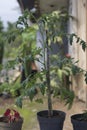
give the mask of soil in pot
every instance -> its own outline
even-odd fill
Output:
[[[39,123],[40,129],[41,130],[62,130],[63,129],[63,125],[65,118],[66,115],[65,112],[60,111],[56,110],[53,110],[53,116],[51,117],[48,116],[48,110],[44,110],[46,111],[41,111],[37,113],[37,118]]]
[[[87,130],[87,120],[84,120],[84,115],[82,114],[76,114],[71,116],[71,121],[73,126],[73,130]]]

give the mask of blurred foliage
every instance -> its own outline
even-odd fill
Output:
[[[5,42],[4,44],[5,40],[5,33],[3,23],[0,19],[0,64],[2,64],[4,52],[4,46]]]
[[[42,94],[43,96],[45,93],[48,94],[47,81],[46,75],[48,71],[47,68],[48,65],[46,63],[46,54],[47,44],[46,44],[48,41],[49,50],[51,50],[51,43],[63,44],[63,37],[67,37],[69,39],[71,46],[74,38],[76,38],[78,44],[79,42],[85,52],[86,44],[81,38],[80,39],[77,35],[73,34],[70,35],[65,33],[65,24],[62,23],[66,23],[69,17],[67,13],[68,12],[56,11],[55,11],[50,14],[45,14],[37,20],[36,19],[36,23],[32,24],[28,23],[28,20],[32,15],[33,17],[32,13],[31,13],[26,10],[22,16],[20,16],[17,22],[16,28],[10,24],[9,23],[8,32],[8,40],[9,46],[14,48],[14,50],[10,50],[14,53],[15,50],[15,57],[13,61],[12,62],[10,60],[11,65],[13,65],[16,63],[21,63],[23,66],[25,70],[26,76],[26,78],[21,85],[21,95],[17,100],[17,105],[21,107],[22,107],[22,100],[24,96],[29,96],[29,99],[32,101],[34,97],[37,102],[42,102],[42,99],[37,97],[37,100],[36,97],[36,90],[40,91]],[[70,107],[74,98],[74,93],[70,90],[65,88],[68,88],[66,87],[70,85],[69,79],[65,87],[65,83],[64,81],[67,77],[69,78],[69,76],[74,75],[78,73],[84,71],[77,67],[77,64],[75,64],[79,61],[74,62],[73,59],[74,58],[63,56],[65,57],[61,57],[58,55],[51,55],[50,60],[51,63],[49,69],[51,76],[50,75],[51,81],[51,83],[50,88],[51,86],[50,93],[51,93],[53,97],[60,97],[60,94],[62,99],[65,99],[67,105],[70,101]],[[31,63],[35,60],[43,64],[44,68],[34,76],[31,79],[31,73],[30,75],[31,67]],[[38,28],[40,32],[42,37],[43,43],[41,42],[43,45],[43,48],[37,48],[36,45],[36,34],[38,30]],[[41,59],[35,56],[39,55],[41,58],[43,53],[44,59],[43,63],[39,60]],[[47,39],[46,39],[44,35],[46,35]],[[15,59],[16,61],[15,63],[14,61]],[[13,91],[15,90],[13,87]],[[55,63],[56,60],[56,65]],[[86,77],[85,80],[87,79]],[[71,99],[70,97],[71,95]]]
[[[17,56],[18,50],[17,50],[20,45],[22,42],[22,38],[20,33],[18,34],[16,27],[16,23],[12,23],[8,22],[8,26],[6,32],[7,36],[6,34],[7,37],[5,49],[5,57],[11,59],[9,58],[15,59]],[[11,38],[14,40],[9,39]]]
[[[20,76],[17,80],[17,81],[11,83],[7,82],[2,83],[0,86],[0,93],[7,92],[5,93],[11,94],[11,98],[12,97],[18,96],[18,92],[19,88],[21,93],[21,91],[20,78]]]
[[[36,23],[32,24],[28,23],[28,21],[29,17],[33,16],[30,12],[26,11],[25,11],[23,15],[19,17],[19,18],[16,25],[16,29],[15,26],[10,23],[8,24],[7,35],[7,40],[8,38],[7,45],[10,51],[7,51],[6,56],[8,56],[9,60],[9,61],[6,65],[7,68],[13,67],[16,64],[22,64],[25,70],[26,78],[22,83],[21,85],[18,85],[18,83],[13,86],[11,83],[9,86],[9,91],[13,93],[13,96],[16,90],[21,88],[21,94],[17,100],[16,104],[21,107],[22,107],[22,102],[25,96],[28,96],[31,101],[34,99],[38,102],[43,103],[42,99],[35,95],[39,92],[43,95],[47,94],[49,97],[49,93],[51,97],[59,97],[62,99],[64,99],[66,104],[69,104],[69,108],[71,107],[74,97],[74,92],[68,88],[66,87],[70,85],[69,78],[69,76],[79,74],[77,73],[84,72],[81,68],[77,67],[77,62],[79,61],[74,62],[73,58],[69,57],[66,56],[62,57],[58,54],[49,56],[49,51],[51,51],[51,45],[52,43],[57,44],[62,44],[64,39],[62,38],[67,37],[72,46],[73,38],[76,38],[77,42],[77,43],[81,45],[83,50],[85,51],[86,45],[86,43],[80,38],[77,35],[73,34],[66,34],[65,31],[65,24],[62,24],[67,21],[69,17],[68,14],[61,11],[55,11],[50,14],[44,14],[40,19],[36,20]],[[44,66],[40,72],[36,73],[31,79],[31,63],[35,60],[39,62]],[[42,43],[42,48],[37,48],[36,43],[36,39],[38,28],[40,32],[42,37],[41,45]],[[85,76],[86,84],[87,82],[87,73],[85,70]],[[42,53],[44,57],[43,62],[41,62],[40,58],[42,57]],[[65,81],[68,76],[68,81],[66,85],[65,84],[64,79]],[[9,84],[4,84],[7,86],[7,90],[5,91],[8,91],[8,85]],[[48,57],[50,60],[49,65],[48,62]],[[14,87],[10,88],[10,86],[11,85]],[[39,58],[35,56],[39,55]],[[52,82],[48,81],[48,77],[50,81]],[[47,54],[46,56],[46,52],[47,50]],[[37,92],[35,91],[38,90]]]

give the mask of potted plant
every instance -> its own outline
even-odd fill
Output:
[[[3,115],[3,116],[0,117],[0,129],[5,130],[21,130],[23,121],[23,119],[17,111],[13,109],[10,109],[8,108]]]
[[[53,91],[53,95],[52,93],[53,90],[52,90],[50,82],[51,80],[50,72],[52,68],[50,68],[50,55],[51,47],[50,45],[54,42],[60,42],[56,40],[60,40],[61,42],[61,34],[58,34],[60,31],[60,25],[64,31],[63,26],[61,26],[62,22],[62,19],[66,20],[67,15],[62,16],[60,12],[54,12],[54,13],[47,15],[42,16],[39,20],[36,20],[36,23],[30,26],[28,26],[27,22],[26,24],[22,21],[27,21],[25,15],[23,16],[25,17],[20,17],[17,23],[17,25],[21,24],[22,25],[26,25],[24,29],[23,28],[23,32],[27,30],[28,28],[31,31],[35,29],[39,30],[40,34],[42,38],[41,42],[42,46],[42,48],[36,48],[36,49],[31,51],[32,59],[36,60],[42,64],[42,70],[35,75],[31,80],[30,78],[30,74],[27,78],[23,83],[24,86],[25,84],[25,90],[27,85],[27,90],[23,95],[23,96],[25,95],[29,96],[30,100],[34,100],[33,99],[35,96],[35,90],[37,87],[37,85],[39,89],[44,96],[45,92],[47,94],[48,106],[48,110],[38,112],[37,115],[38,120],[40,125],[40,129],[43,130],[43,129],[48,130],[52,130],[50,129],[57,130],[57,129],[61,130],[63,129],[63,125],[65,118],[66,113],[59,110],[53,110],[52,107],[52,101],[51,96],[55,95]],[[22,105],[22,95],[18,98],[17,103],[17,105]],[[28,16],[33,17],[33,15],[32,14],[28,12]],[[40,60],[40,56],[41,58],[43,54],[43,61]],[[39,58],[35,57],[35,55],[33,54],[39,55]],[[34,81],[37,81],[36,78],[39,79],[40,83]],[[37,101],[40,101],[42,99],[37,99]],[[56,27],[57,26],[59,27],[57,30]],[[53,68],[53,70],[57,70],[55,69]],[[59,22],[57,21],[60,20]],[[54,24],[55,21],[55,26]]]
[[[63,75],[70,75],[72,72],[72,66],[68,66],[71,64],[67,62],[66,67],[66,69],[65,69],[61,66],[63,62],[65,65],[65,60],[63,59],[60,60],[60,62],[59,61],[57,65],[55,61],[57,61],[60,59],[56,59],[55,56],[58,54],[52,55],[52,44],[57,44],[59,45],[63,43],[63,38],[66,37],[70,40],[70,44],[72,44],[73,40],[73,36],[74,37],[77,39],[77,43],[79,43],[82,45],[82,49],[85,50],[86,46],[84,41],[80,39],[77,35],[73,34],[70,35],[65,32],[65,24],[69,18],[67,12],[62,10],[63,11],[55,11],[50,14],[45,14],[37,20],[35,18],[36,22],[36,23],[30,25],[27,21],[32,17],[34,18],[31,12],[29,12],[25,11],[25,14],[23,16],[19,17],[19,19],[17,22],[17,26],[22,33],[28,31],[32,32],[33,29],[34,33],[34,34],[31,35],[36,35],[35,31],[36,33],[39,29],[39,32],[41,36],[40,43],[41,41],[42,48],[38,47],[37,49],[37,47],[32,50],[31,49],[31,54],[20,58],[23,58],[23,63],[25,64],[28,59],[32,61],[32,59],[37,61],[42,64],[42,69],[30,79],[31,75],[27,75],[27,77],[23,83],[22,84],[22,88],[23,90],[20,97],[17,100],[16,104],[21,107],[22,107],[22,101],[24,96],[29,96],[30,100],[32,101],[34,98],[36,94],[36,89],[44,95],[47,95],[48,105],[48,110],[41,111],[37,113],[37,117],[40,125],[40,129],[43,130],[62,130],[63,128],[63,124],[65,119],[66,113],[59,110],[53,110],[52,105],[52,98],[56,97],[56,96],[61,98],[65,100],[66,104],[70,104],[71,105],[74,98],[74,92],[68,89],[66,89],[62,83],[63,83]],[[55,84],[52,88],[51,81],[53,80],[53,78],[56,83],[56,87]],[[36,101],[42,102],[42,99],[37,97]],[[52,66],[51,62],[53,62],[51,60],[52,56],[54,59],[54,63]],[[42,60],[39,59],[43,56]],[[39,58],[36,56],[39,55]]]

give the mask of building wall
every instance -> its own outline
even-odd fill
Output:
[[[69,23],[69,27],[68,31],[71,33],[76,33],[79,37],[85,41],[87,40],[86,32],[87,30],[87,26],[86,21],[87,23],[86,19],[87,21],[87,0],[70,0],[69,5],[69,12],[71,16],[72,14],[73,18],[70,19]],[[85,70],[87,69],[87,50],[84,52],[79,44],[77,44],[75,40],[73,42],[73,46],[69,46],[69,52],[71,55],[71,56],[75,58],[75,62],[76,60],[80,60],[79,61],[77,65]],[[81,74],[80,74],[76,75],[77,76],[71,78],[72,80],[72,86],[71,86],[74,91],[75,91],[76,96],[78,96],[78,98],[84,101],[86,101],[87,99],[86,100],[87,96],[86,97],[87,93],[87,90],[86,92],[87,86],[84,80],[84,76]]]

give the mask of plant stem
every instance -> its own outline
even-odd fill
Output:
[[[50,69],[49,65],[50,67],[49,56],[49,49],[48,40],[46,40],[47,48],[47,63],[46,61],[47,65],[46,68],[47,66],[46,78],[48,91],[48,115],[49,117],[52,116],[53,112],[52,111],[52,103],[51,96],[51,92],[50,79]]]

